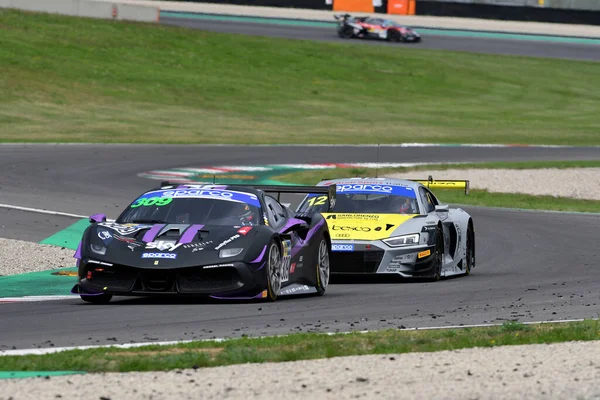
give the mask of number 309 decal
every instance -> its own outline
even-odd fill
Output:
[[[171,197],[164,197],[166,198],[158,197],[152,197],[148,198],[144,198],[138,199],[135,203],[131,205],[131,208],[136,208],[142,206],[154,206],[152,205],[160,206],[164,206],[172,202],[173,198]]]

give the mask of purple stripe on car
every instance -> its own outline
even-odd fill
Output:
[[[262,252],[260,254],[255,260],[251,261],[251,263],[257,263],[261,261],[264,256],[267,247],[266,244],[263,248]]]
[[[73,257],[73,258],[80,259],[81,257],[81,250],[82,242],[80,241],[77,248],[75,253]]]
[[[304,241],[300,241],[292,248],[291,255],[293,257],[299,252],[304,245],[308,243],[317,230],[326,222],[323,218],[322,220],[317,223],[314,227],[309,230]]]
[[[198,232],[198,231],[204,227],[204,225],[197,224],[193,224],[195,225],[192,225],[184,232],[179,241],[180,244],[184,244],[192,242],[192,241]]]
[[[146,232],[142,240],[145,242],[152,242],[156,237],[160,231],[165,225],[166,224],[156,224]]]
[[[306,221],[300,219],[294,218],[290,218],[286,223],[279,231],[280,234],[290,227],[297,224],[306,224]]]

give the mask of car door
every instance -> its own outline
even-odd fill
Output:
[[[435,214],[435,216],[441,220],[443,228],[445,254],[454,260],[457,254],[459,254],[460,242],[460,229],[458,224],[455,224],[449,211],[436,211],[435,207],[440,204],[435,195],[428,189],[421,186],[422,198],[428,214]]]

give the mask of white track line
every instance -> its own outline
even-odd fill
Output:
[[[0,208],[4,208],[13,209],[24,211],[39,213],[64,216],[76,218],[89,218],[89,216],[85,216],[74,214],[55,211],[41,209],[35,208],[31,208],[18,206],[6,204],[0,204]]]
[[[239,338],[216,338],[214,339],[188,340],[178,341],[147,342],[137,343],[131,343],[108,345],[99,345],[81,346],[63,347],[9,350],[0,351],[0,356],[42,355],[73,350],[82,350],[102,348],[133,348],[147,346],[163,346],[183,344],[195,342],[220,342],[237,339]],[[452,326],[446,326],[415,328],[407,328],[397,329],[401,331],[436,330],[487,327],[502,326],[503,324],[480,324]],[[570,320],[544,321],[524,322],[516,322],[527,325],[558,323],[581,322],[586,319],[572,319]],[[323,332],[318,334],[331,336],[332,335],[357,333],[362,334],[376,331],[372,331],[367,330],[363,331],[337,332]],[[275,335],[271,336],[247,337],[245,339],[259,339],[277,337],[285,337],[291,335]],[[599,320],[597,319],[587,319],[590,320]]]
[[[86,219],[90,218],[87,216],[56,211],[34,208],[25,207],[0,203],[0,208],[14,209],[17,210],[45,214],[62,216],[77,218]],[[111,219],[107,219],[108,222],[115,222]]]
[[[0,303],[7,303],[28,302],[38,302],[47,301],[62,300],[78,298],[80,297],[77,295],[49,295],[45,296],[34,296],[12,297],[8,297],[0,298]]]

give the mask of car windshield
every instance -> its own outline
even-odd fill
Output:
[[[334,208],[329,212],[340,213],[356,213],[403,214],[419,214],[419,208],[414,189],[408,187],[376,184],[337,184],[336,193],[336,198]],[[327,212],[327,196],[315,194],[310,194],[303,201],[298,208],[298,212]]]
[[[261,220],[260,215],[260,202],[255,194],[228,190],[206,189],[190,189],[186,188],[173,190],[159,190],[146,193],[133,201],[115,222],[120,223],[157,223],[180,224],[227,225],[259,225]]]

